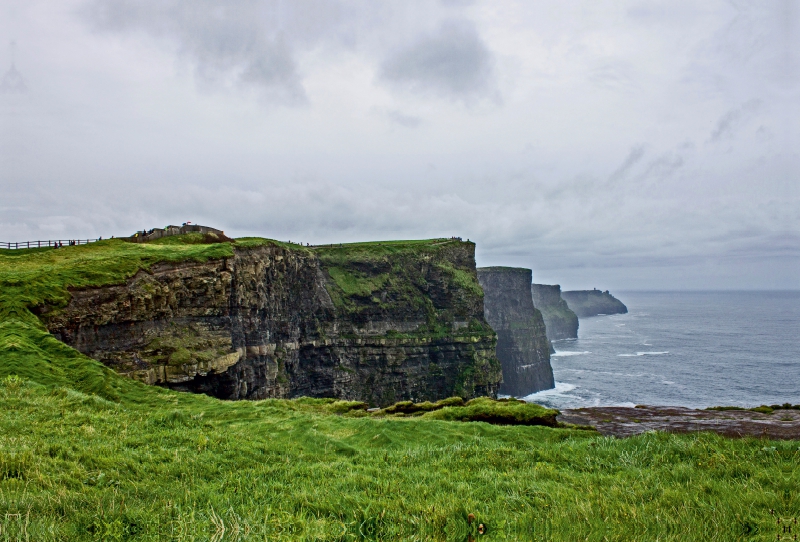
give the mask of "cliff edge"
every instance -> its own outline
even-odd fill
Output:
[[[503,382],[500,389],[501,393],[521,397],[543,390],[554,388],[554,379],[550,361],[550,345],[546,335],[544,322],[541,312],[534,307],[530,288],[532,276],[531,269],[503,267],[478,268],[478,279],[484,291],[484,313],[486,320],[497,333],[497,355],[502,366]]]
[[[603,292],[596,290],[572,291],[568,291],[562,292],[562,297],[566,302],[570,309],[580,318],[600,315],[617,314],[623,314],[628,312],[627,307],[620,301],[610,294],[608,290]]]
[[[110,245],[106,255],[102,246],[88,248],[109,259],[140,251],[160,260],[132,271],[124,282],[96,287],[70,288],[66,306],[42,304],[33,309],[54,336],[81,352],[122,373],[152,384],[230,399],[286,398],[302,396],[335,397],[383,406],[400,400],[433,401],[455,395],[467,398],[496,395],[502,374],[495,352],[496,336],[483,317],[483,295],[476,276],[473,243],[447,240],[351,244],[309,248],[261,239],[245,239],[219,245],[226,256],[166,261],[179,236],[142,244]],[[77,257],[74,266],[86,265]]]
[[[560,285],[531,284],[531,290],[534,306],[541,312],[546,328],[547,338],[551,341],[577,338],[579,324],[578,317],[569,307],[561,295]]]

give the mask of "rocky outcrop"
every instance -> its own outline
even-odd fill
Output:
[[[483,317],[483,301],[474,265],[474,244],[450,241],[385,245],[375,244],[309,249],[271,242],[234,248],[233,256],[201,262],[159,263],[137,273],[122,285],[74,290],[67,308],[38,307],[39,316],[56,337],[91,357],[144,382],[231,399],[310,396],[366,401],[373,405],[387,405],[400,400],[431,401],[457,395],[466,398],[496,394],[502,377],[495,351],[496,336]]]
[[[596,290],[574,291],[564,291],[561,295],[571,310],[580,318],[600,315],[619,314],[627,313],[627,307],[620,301],[611,295],[608,290],[603,292]]]
[[[503,368],[503,383],[499,392],[518,397],[523,397],[532,393],[554,387],[554,379],[550,361],[550,345],[546,335],[542,314],[533,305],[530,286],[532,274],[530,269],[503,267],[487,267],[478,269],[478,278],[484,291],[484,314],[487,321],[497,333],[497,355]]]
[[[659,431],[675,433],[712,432],[729,437],[739,438],[746,437],[793,440],[800,440],[800,410],[791,405],[774,405],[775,409],[762,407],[753,409],[731,408],[701,410],[679,407],[638,405],[634,407],[597,407],[563,410],[557,418],[559,422],[592,427],[605,436],[628,437],[650,431]]]
[[[547,338],[551,341],[577,338],[579,324],[578,317],[568,306],[561,296],[560,285],[553,285],[531,284],[531,290],[534,306],[541,312],[546,328]]]

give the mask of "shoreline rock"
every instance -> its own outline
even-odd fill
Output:
[[[782,408],[768,411],[730,409],[716,410],[706,409],[702,410],[683,407],[657,406],[646,406],[641,405],[634,407],[595,407],[562,410],[557,418],[559,422],[583,426],[591,426],[605,436],[628,437],[650,431],[662,431],[680,433],[707,431],[730,437],[758,437],[789,440],[800,439],[800,410]]]

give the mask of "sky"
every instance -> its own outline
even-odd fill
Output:
[[[189,221],[222,229],[230,236],[257,236],[312,243],[461,236],[476,243],[477,264],[531,267],[536,283],[561,284],[564,289],[798,289],[800,279],[800,0],[716,1],[643,1],[291,0],[0,0],[0,241],[107,237]]]

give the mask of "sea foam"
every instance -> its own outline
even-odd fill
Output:
[[[554,388],[537,392],[524,397],[521,399],[527,402],[536,402],[556,396],[562,396],[575,389],[577,386],[572,384],[561,382],[556,382]]]

